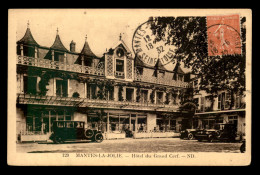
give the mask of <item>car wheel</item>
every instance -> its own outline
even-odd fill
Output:
[[[87,129],[85,132],[86,139],[87,138],[89,139],[93,137],[94,133],[94,131],[90,129]]]
[[[57,143],[61,143],[60,144],[65,142],[63,140],[60,136],[57,141],[59,142]]]
[[[97,133],[95,136],[95,141],[99,143],[103,141],[103,135],[101,133]]]
[[[57,138],[55,136],[53,139],[53,143],[55,144],[59,143],[57,141]]]
[[[210,142],[213,142],[213,136],[210,135],[208,138],[209,143]]]
[[[191,133],[188,134],[188,139],[191,140],[194,138],[193,134]]]

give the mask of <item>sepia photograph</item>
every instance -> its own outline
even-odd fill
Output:
[[[8,24],[8,165],[41,165],[45,166],[60,165],[68,166],[81,165],[126,166],[189,165],[220,166],[249,165],[251,160],[251,87],[252,11],[247,9],[81,9],[9,9]]]

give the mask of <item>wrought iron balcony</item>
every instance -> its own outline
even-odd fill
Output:
[[[172,80],[171,80],[164,78],[160,78],[149,75],[150,76],[144,75],[142,75],[136,71],[135,74],[134,80],[137,81],[150,83],[157,84],[165,85],[170,86],[186,88],[190,87],[190,84],[187,82]]]
[[[166,104],[156,104],[148,103],[150,102],[145,103],[130,101],[122,101],[106,100],[94,99],[80,98],[68,97],[48,96],[44,96],[28,94],[22,94],[18,93],[17,96],[17,104],[27,104],[48,105],[56,106],[87,107],[99,108],[114,109],[124,109],[133,110],[154,111],[173,112],[177,112],[179,108],[179,105],[173,104],[172,105]]]
[[[17,55],[17,64],[22,65],[32,66],[44,68],[59,70],[74,72],[89,74],[93,75],[104,76],[104,68],[103,66],[99,66],[95,68],[87,66],[84,66],[76,64],[66,64],[63,62],[48,60],[49,59],[36,58],[24,56]]]

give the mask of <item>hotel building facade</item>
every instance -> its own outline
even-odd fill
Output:
[[[219,120],[219,115],[227,115],[222,121],[230,121],[237,122],[239,127],[244,121],[244,110],[222,112],[218,112],[224,110],[220,106],[227,101],[228,95],[217,100],[212,113],[205,111],[206,107],[206,97],[191,94],[195,82],[190,73],[184,73],[178,63],[172,71],[165,69],[163,65],[158,61],[154,67],[147,66],[137,59],[125,43],[120,36],[117,44],[106,51],[101,58],[95,55],[91,50],[86,38],[84,45],[79,53],[75,51],[76,43],[71,41],[69,50],[64,46],[58,33],[51,47],[42,46],[35,41],[28,25],[24,37],[17,42],[16,72],[17,88],[16,111],[16,124],[17,140],[22,141],[35,141],[48,140],[52,130],[53,121],[58,120],[63,120],[84,121],[86,128],[101,130],[106,139],[123,138],[128,137],[124,131],[129,130],[133,132],[133,138],[162,137],[171,137],[178,136],[180,131],[187,128],[210,127],[214,123]],[[186,102],[194,98],[199,106],[195,112],[185,107]]]

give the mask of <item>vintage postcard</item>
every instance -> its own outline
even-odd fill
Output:
[[[22,166],[26,165],[39,166],[71,165],[82,166],[96,165],[109,166],[119,165],[130,166],[183,166],[187,165],[226,166],[250,165],[251,161],[251,72],[252,30],[252,11],[248,9],[54,9],[9,9],[8,42],[8,164]]]

